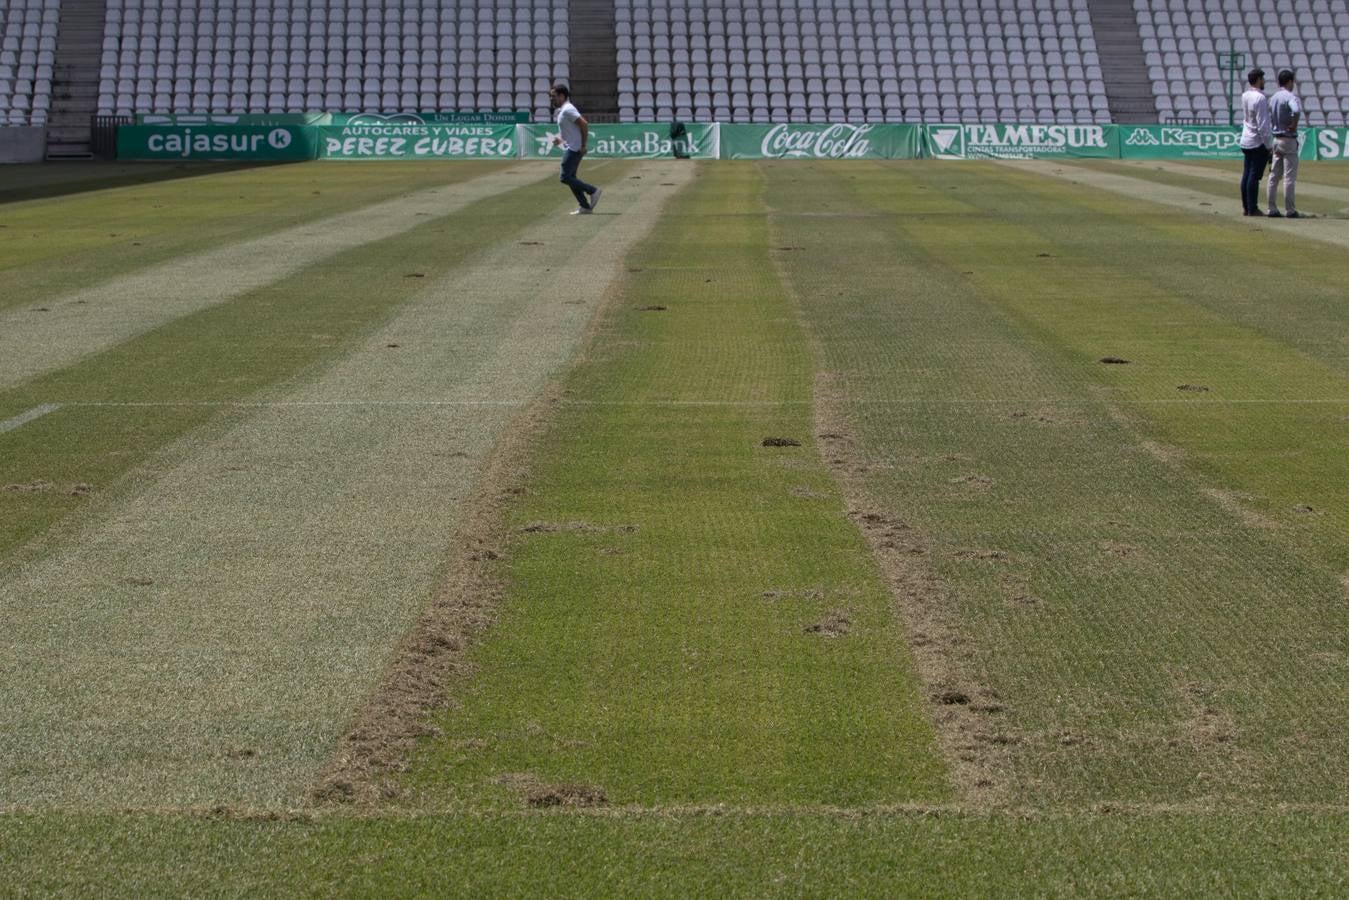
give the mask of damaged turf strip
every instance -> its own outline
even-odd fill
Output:
[[[908,526],[896,536],[868,532],[902,597],[922,599],[909,608],[942,742],[965,798],[1011,804],[1328,802],[1349,790],[1349,711],[1331,699],[1346,691],[1346,501],[1343,374],[1273,337],[1307,332],[1307,324],[1277,325],[1279,318],[1312,315],[1318,293],[1258,311],[1235,296],[1220,259],[1198,250],[1183,279],[1204,291],[1178,296],[1149,262],[1118,254],[1174,220],[1149,204],[1114,201],[1124,212],[1105,216],[1094,193],[994,165],[953,168],[931,183],[916,168],[767,164],[770,203],[778,214],[806,208],[868,216],[838,219],[826,230],[800,217],[779,215],[775,242],[806,245],[813,255],[787,254],[781,261],[820,347],[829,392],[842,412],[832,461],[883,521]],[[811,259],[868,259],[843,275]],[[981,691],[1001,707],[995,715],[977,715]],[[1270,337],[1231,322],[1261,316]],[[1099,358],[1118,352],[1130,365],[1102,366]],[[1291,259],[1276,281],[1301,279]],[[1206,393],[1177,390],[1188,383],[1210,386]]]
[[[858,805],[944,800],[950,793],[888,592],[819,455],[811,417],[812,356],[769,255],[765,216],[758,181],[745,166],[706,167],[693,187],[673,201],[652,235],[629,258],[629,274],[566,386],[553,428],[538,442],[535,463],[507,510],[512,536],[495,568],[506,589],[497,620],[485,642],[469,655],[474,673],[449,684],[452,707],[435,721],[441,734],[425,742],[404,784],[419,803],[478,809],[527,808],[547,786],[571,786],[560,801],[568,805],[717,803]],[[660,316],[645,315],[637,306],[667,306]]]

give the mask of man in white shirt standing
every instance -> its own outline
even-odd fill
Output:
[[[556,121],[559,129],[559,135],[553,139],[553,146],[562,145],[564,150],[560,181],[570,188],[578,203],[578,208],[571,215],[586,215],[591,214],[601,198],[602,190],[581,180],[577,174],[580,163],[587,150],[588,136],[588,122],[570,101],[569,88],[558,82],[550,89],[550,98],[557,111]]]
[[[1279,89],[1269,100],[1272,131],[1274,140],[1273,159],[1268,186],[1268,217],[1301,218],[1295,207],[1295,187],[1300,152],[1297,129],[1302,111],[1300,100],[1294,92],[1295,76],[1291,70],[1285,69],[1278,73]],[[1284,214],[1279,211],[1277,202],[1280,180],[1284,182]]]
[[[1243,214],[1247,216],[1263,215],[1258,206],[1259,189],[1270,160],[1273,141],[1269,102],[1263,91],[1265,83],[1264,71],[1256,67],[1248,73],[1249,88],[1242,94],[1243,116],[1243,129],[1239,144],[1245,157],[1242,184]]]

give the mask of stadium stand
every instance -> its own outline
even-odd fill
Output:
[[[616,0],[619,109],[622,120],[825,121],[1109,121],[1109,111],[1086,0],[813,0]],[[1035,108],[1026,108],[1027,88],[1036,92]]]
[[[547,117],[547,85],[551,78],[568,78],[567,4],[558,0],[468,0],[454,4],[437,0],[107,0],[98,112],[109,114],[192,112],[239,113],[357,110],[522,109]]]
[[[282,112],[443,109],[526,109],[547,118],[546,88],[553,79],[572,79],[577,98],[594,120],[961,121],[1226,121],[1234,91],[1218,55],[1232,49],[1272,75],[1285,65],[1296,70],[1311,125],[1349,122],[1349,17],[1345,0],[1291,0],[1268,10],[1237,0],[0,0],[0,125],[49,125],[49,149],[87,150],[90,114]]]
[[[0,125],[45,125],[51,103],[53,74],[61,0],[7,0],[0,6]]]
[[[1340,125],[1349,120],[1349,21],[1345,0],[1291,0],[1272,6],[1256,5],[1240,0],[1133,0],[1147,65],[1153,75],[1158,113],[1162,120],[1226,122],[1235,97],[1230,73],[1220,65],[1220,54],[1233,50],[1244,57],[1244,67],[1258,65],[1266,70],[1269,90],[1273,90],[1277,70],[1287,67],[1298,73],[1298,91],[1304,102],[1308,125]]]

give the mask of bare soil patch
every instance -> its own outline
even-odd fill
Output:
[[[39,479],[31,482],[21,483],[14,483],[5,485],[3,489],[5,492],[16,493],[42,493],[50,490],[55,486],[53,483]]]
[[[634,533],[639,530],[640,526],[633,524],[623,524],[610,526],[600,525],[584,521],[550,522],[539,521],[527,524],[519,529],[520,533],[539,534],[568,533],[587,533],[591,534],[606,533]]]
[[[608,798],[602,789],[594,786],[577,784],[558,784],[554,785],[541,785],[528,791],[526,795],[526,802],[531,807],[538,808],[561,807],[592,807],[608,805]]]
[[[1281,527],[1278,522],[1258,512],[1247,505],[1251,499],[1250,495],[1235,491],[1217,488],[1204,488],[1203,492],[1218,503],[1223,509],[1247,526],[1267,530],[1274,530]]]
[[[528,807],[535,808],[550,808],[559,807],[590,808],[606,806],[609,802],[606,792],[598,786],[575,783],[545,783],[531,772],[517,772],[498,775],[492,781],[518,792]]]
[[[805,589],[775,589],[766,591],[761,595],[764,599],[772,601],[790,599],[800,599],[814,601],[822,601],[825,597],[825,591],[821,588],[807,588]]]
[[[1192,744],[1202,748],[1235,743],[1238,736],[1237,726],[1232,716],[1214,705],[1216,691],[1212,686],[1196,681],[1188,681],[1179,685],[1179,692],[1190,714],[1184,725],[1184,732]]]
[[[846,610],[839,609],[829,611],[822,619],[805,627],[804,631],[808,634],[813,634],[829,638],[838,637],[848,634],[852,631],[853,623],[850,612]]]
[[[1006,552],[995,549],[965,549],[956,551],[953,555],[956,559],[992,562],[1007,560],[1009,556]]]

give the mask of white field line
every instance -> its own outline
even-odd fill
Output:
[[[1208,218],[1218,217],[1225,222],[1238,223],[1253,229],[1268,229],[1282,237],[1320,241],[1342,247],[1349,247],[1349,220],[1325,218],[1311,218],[1296,220],[1245,217],[1231,210],[1238,203],[1235,194],[1228,203],[1218,196],[1158,182],[1149,179],[1096,170],[1063,162],[1006,160],[998,163],[1004,166],[1121,195],[1184,210],[1196,215]]]
[[[281,279],[305,267],[361,245],[400,234],[500,192],[543,179],[552,169],[519,166],[458,183],[429,189],[260,237],[173,259],[45,302],[46,312],[21,308],[0,312],[0,390],[57,369],[175,319],[227,301]]]
[[[0,573],[0,812],[4,807],[234,804],[287,808],[298,804],[438,584],[446,551],[481,467],[517,414],[521,398],[534,397],[569,363],[629,249],[657,222],[665,201],[692,175],[693,166],[654,161],[636,167],[643,180],[617,183],[604,199],[616,216],[550,216],[525,228],[519,237],[540,241],[537,251],[524,255],[509,241],[425,288],[350,353],[306,383],[280,387],[223,430],[202,429],[145,463],[121,490],[93,496],[79,527],[24,548],[22,558]],[[409,407],[402,398],[431,398],[435,403]]]
[[[246,408],[296,407],[345,407],[360,406],[383,407],[517,407],[530,403],[530,399],[397,400],[377,399],[350,399],[342,400],[206,401],[68,401],[59,405],[67,407],[223,407]],[[851,405],[899,405],[1014,406],[1034,404],[1065,406],[1099,406],[1101,401],[1072,398],[853,398],[839,401]],[[635,407],[691,407],[766,408],[809,405],[814,401],[807,399],[774,401],[695,399],[667,400],[578,400],[562,398],[557,405]],[[1121,401],[1131,405],[1181,404],[1198,405],[1349,405],[1347,398],[1231,398],[1177,398],[1133,399]]]
[[[61,404],[51,403],[44,403],[9,419],[0,422],[0,433],[11,431],[38,418],[44,416],[61,408]]]

